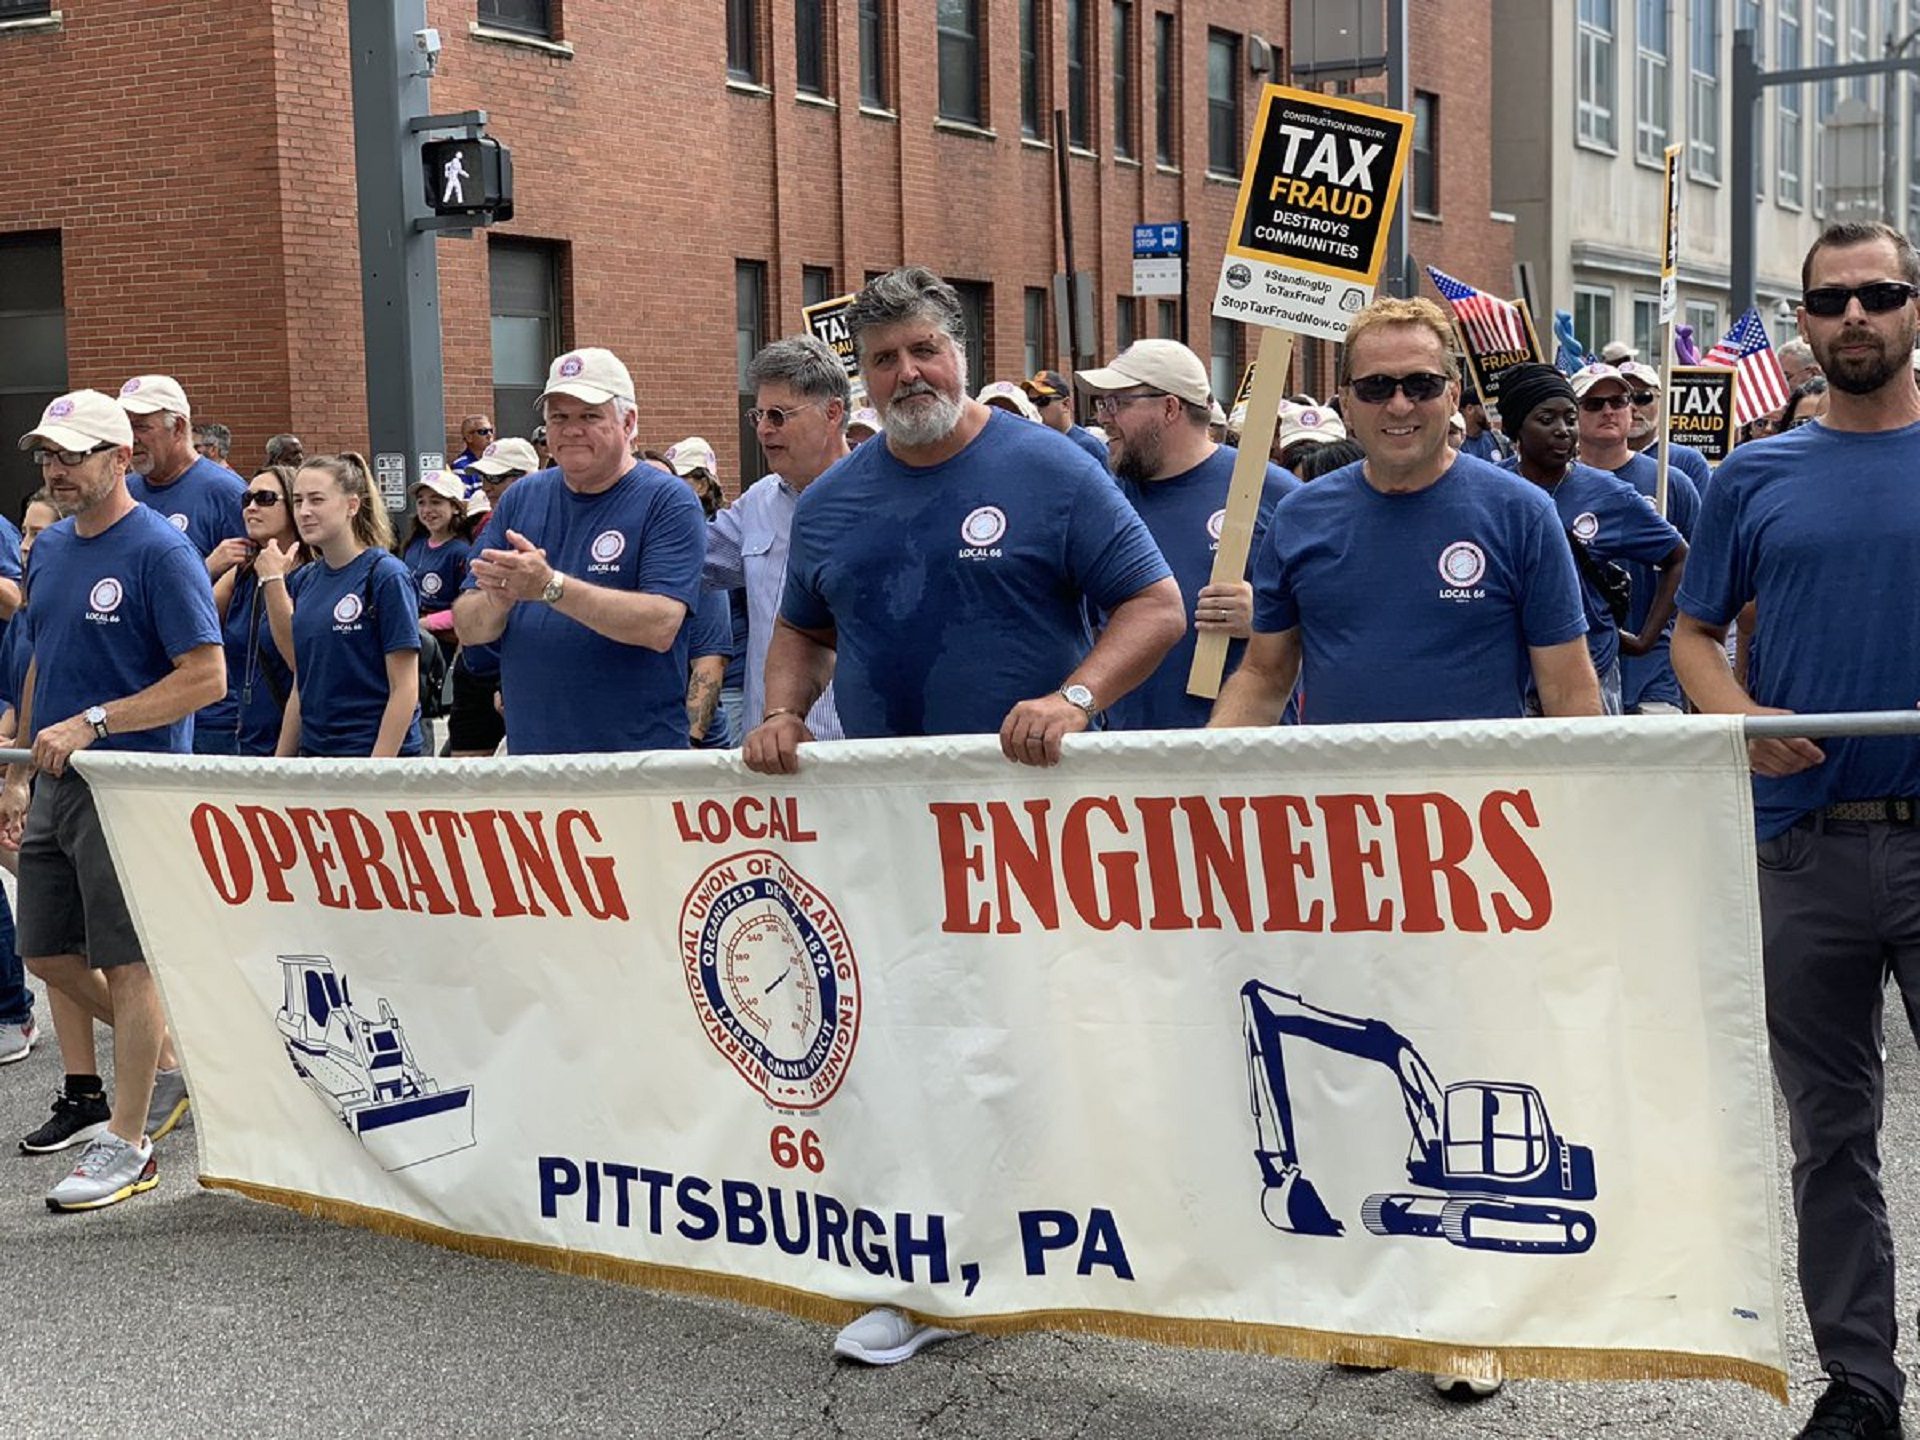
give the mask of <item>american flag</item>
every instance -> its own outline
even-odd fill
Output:
[[[1732,367],[1737,373],[1734,424],[1742,426],[1784,405],[1792,393],[1768,338],[1757,308],[1749,308],[1702,360],[1704,365]]]
[[[1477,352],[1483,354],[1532,350],[1519,309],[1512,304],[1485,294],[1427,264],[1426,269],[1437,290],[1449,303],[1455,315],[1467,332]]]

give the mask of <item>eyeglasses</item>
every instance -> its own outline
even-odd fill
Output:
[[[104,451],[118,448],[114,442],[104,442],[86,451],[78,452],[37,447],[30,451],[30,457],[35,464],[43,467],[57,460],[61,465],[71,468],[82,464],[91,457]]]
[[[1835,286],[1816,287],[1805,292],[1802,303],[1810,314],[1824,318],[1843,316],[1850,301],[1857,298],[1867,314],[1888,313],[1910,302],[1917,293],[1915,287],[1904,282],[1878,281],[1855,287]]]
[[[1097,414],[1113,415],[1126,406],[1135,402],[1145,400],[1158,400],[1166,398],[1167,392],[1161,391],[1148,391],[1098,395],[1093,398],[1093,409]]]
[[[1029,397],[1036,408],[1044,409],[1056,404],[1062,403],[1065,397],[1056,395],[1040,397]]]
[[[1775,433],[1780,433],[1816,422],[1820,417],[1816,415],[1809,414],[1800,416],[1777,427]]]
[[[1350,388],[1355,398],[1372,406],[1390,403],[1396,391],[1403,392],[1411,403],[1424,403],[1439,397],[1451,382],[1446,375],[1433,372],[1415,372],[1399,376],[1379,374],[1357,377],[1350,382]]]
[[[1607,410],[1622,410],[1628,408],[1632,401],[1629,395],[1609,395],[1607,396],[1589,396],[1580,401],[1580,408],[1588,414],[1597,414]]]
[[[492,435],[496,433],[494,427],[488,426],[473,426],[469,428],[469,433],[485,435]]]
[[[770,423],[775,430],[783,429],[791,419],[805,410],[818,407],[821,402],[814,401],[797,407],[786,408],[774,407],[748,409],[745,416],[749,424],[757,428],[764,422]]]
[[[242,495],[242,505],[246,508],[271,508],[282,503],[282,496],[275,490],[249,490]]]
[[[1657,392],[1649,391],[1638,391],[1630,394],[1629,398],[1634,406],[1647,406],[1653,404],[1658,398]]]

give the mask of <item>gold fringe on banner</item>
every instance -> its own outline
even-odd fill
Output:
[[[1043,1330],[1075,1331],[1184,1347],[1229,1350],[1316,1362],[1378,1366],[1487,1379],[1537,1379],[1575,1381],[1720,1380],[1739,1382],[1787,1404],[1787,1376],[1780,1370],[1739,1358],[1656,1350],[1537,1347],[1465,1348],[1444,1343],[1231,1321],[1169,1318],[1100,1310],[1041,1310],[999,1315],[955,1317],[910,1311],[916,1320],[991,1335]],[[570,1275],[752,1305],[828,1325],[844,1324],[871,1307],[865,1302],[842,1301],[776,1283],[515,1240],[468,1234],[393,1212],[243,1180],[203,1175],[199,1183],[316,1218],[495,1260],[507,1260]]]

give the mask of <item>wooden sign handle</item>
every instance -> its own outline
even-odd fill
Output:
[[[1293,332],[1268,327],[1262,330],[1245,418],[1210,583],[1232,583],[1246,579],[1252,540],[1294,341]],[[1189,694],[1205,698],[1218,697],[1228,648],[1228,637],[1214,631],[1199,634],[1187,688]]]

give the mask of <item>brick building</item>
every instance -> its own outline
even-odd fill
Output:
[[[502,433],[525,433],[548,356],[570,344],[609,344],[634,370],[649,444],[704,433],[739,480],[741,360],[763,341],[799,329],[801,307],[908,259],[958,282],[976,323],[974,383],[1067,362],[1047,287],[1064,265],[1057,216],[1052,111],[1067,111],[1076,265],[1093,273],[1098,355],[1141,335],[1181,332],[1180,302],[1131,297],[1131,225],[1187,218],[1194,255],[1187,335],[1230,393],[1250,339],[1207,313],[1247,129],[1263,78],[1285,79],[1288,0],[718,0],[696,5],[578,0],[429,0],[429,20],[445,38],[432,108],[483,108],[515,159],[516,217],[478,238],[438,242],[447,412],[497,411]],[[16,160],[16,182],[0,192],[0,434],[18,435],[52,393],[161,369],[182,379],[200,416],[232,426],[237,465],[254,463],[268,434],[292,429],[314,450],[363,445],[364,395],[346,9],[341,0],[0,0],[0,143]],[[1481,283],[1505,285],[1511,228],[1488,217],[1488,0],[1416,0],[1414,82],[1447,149],[1427,166],[1432,218],[1414,223],[1414,254]],[[7,446],[0,453],[0,507],[15,515],[32,470]]]

